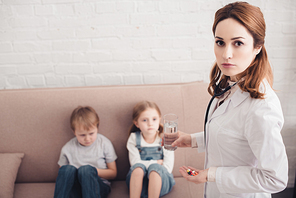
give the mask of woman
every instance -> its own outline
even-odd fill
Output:
[[[227,5],[216,12],[212,30],[215,38],[214,50],[216,58],[216,62],[211,71],[208,90],[212,97],[216,93],[223,92],[221,96],[214,97],[209,109],[205,125],[205,131],[190,135],[179,131],[179,138],[171,145],[181,147],[197,147],[200,152],[206,151],[205,170],[199,170],[189,167],[198,172],[198,176],[189,176],[186,171],[188,167],[181,167],[180,172],[187,180],[197,184],[205,183],[205,197],[209,198],[240,197],[271,197],[271,193],[279,192],[286,187],[288,178],[288,163],[284,144],[280,133],[284,120],[279,100],[271,87],[273,80],[272,72],[264,45],[265,31],[265,22],[260,9],[245,2],[236,2]],[[226,88],[230,90],[223,93]]]

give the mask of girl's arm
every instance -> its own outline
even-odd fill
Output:
[[[117,174],[117,170],[116,163],[114,160],[113,162],[107,163],[107,169],[98,169],[97,167],[98,176],[105,179],[110,180],[115,178]]]
[[[172,172],[174,165],[174,151],[170,151],[163,148],[163,152],[164,156],[163,160],[163,164],[162,164],[168,171],[170,173]]]

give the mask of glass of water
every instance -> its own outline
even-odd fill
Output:
[[[177,146],[173,147],[171,145],[178,137],[177,130],[178,132],[178,116],[174,114],[168,114],[164,115],[164,147],[165,149],[173,151],[177,149]]]

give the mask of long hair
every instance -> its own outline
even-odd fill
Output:
[[[161,117],[161,113],[159,108],[156,103],[148,101],[141,101],[134,106],[133,111],[132,117],[133,121],[137,121],[141,114],[143,112],[149,108],[154,109],[158,112],[160,119]],[[140,131],[140,129],[134,124],[132,124],[129,130],[129,134],[133,133],[134,132]],[[159,129],[159,136],[163,131],[163,127],[161,123],[159,125],[158,131]]]
[[[223,20],[230,18],[234,19],[244,26],[251,34],[253,38],[254,42],[254,48],[262,46],[261,51],[257,55],[253,61],[246,70],[239,74],[237,76],[240,81],[238,84],[240,88],[244,91],[249,92],[252,98],[264,99],[264,93],[260,93],[259,90],[260,84],[265,78],[272,87],[273,81],[273,75],[271,67],[268,58],[266,49],[264,45],[265,33],[266,27],[264,18],[260,8],[249,4],[246,2],[234,2],[236,3],[231,3],[218,10],[215,15],[215,17],[212,29],[214,36],[217,24]],[[221,81],[221,86],[222,88],[227,86],[227,80],[231,77],[223,75],[216,62],[211,70],[210,77],[210,83],[208,88],[208,92],[213,96],[216,85],[218,81]]]

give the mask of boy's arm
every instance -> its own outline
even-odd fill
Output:
[[[113,162],[107,163],[107,169],[98,169],[97,167],[98,176],[105,179],[110,180],[115,178],[117,174],[117,170],[116,163],[114,160]]]

